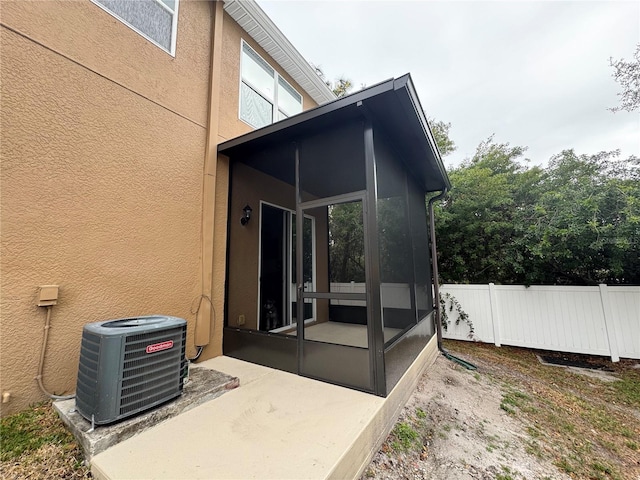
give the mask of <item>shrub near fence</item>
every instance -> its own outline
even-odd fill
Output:
[[[640,359],[640,287],[599,285],[594,287],[562,286],[548,286],[462,285],[446,284],[441,287],[442,292],[451,294],[458,300],[474,325],[475,332],[473,340],[499,345],[508,345],[550,350],[609,356],[615,363],[620,357]],[[456,326],[455,310],[449,314],[451,324],[443,334],[444,338],[468,341],[468,327],[462,322]]]

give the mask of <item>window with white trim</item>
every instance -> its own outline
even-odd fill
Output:
[[[153,43],[174,56],[175,52],[179,0],[91,0],[98,6]]]
[[[303,107],[302,96],[283,78],[252,48],[246,42],[242,41],[241,52],[241,74],[239,118],[255,128],[260,128],[301,112]]]

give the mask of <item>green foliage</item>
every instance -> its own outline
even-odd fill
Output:
[[[630,112],[640,108],[640,44],[638,44],[634,55],[634,59],[628,62],[623,59],[615,61],[610,57],[610,65],[614,70],[613,76],[616,81],[622,87],[622,92],[618,94],[621,100],[620,106],[609,109],[614,112],[622,110],[625,110]]]
[[[329,85],[333,92],[337,97],[342,97],[348,94],[353,87],[351,80],[341,77],[334,81],[332,85]]]
[[[545,173],[536,207],[535,222],[530,225],[527,238],[530,252],[545,268],[548,273],[542,280],[555,283],[590,284],[604,283],[615,284],[621,283],[637,284],[640,279],[640,163],[634,156],[622,161],[617,159],[618,152],[602,152],[595,155],[576,155],[573,150],[566,150],[552,158]]]
[[[632,407],[640,409],[640,372],[625,372],[620,380],[612,383],[611,386],[616,392],[616,399]]]
[[[528,395],[522,392],[513,389],[509,389],[503,393],[503,397],[500,406],[500,408],[511,415],[515,415],[517,408],[521,410],[528,410],[528,404],[531,399]]]
[[[468,338],[473,340],[475,332],[473,324],[467,312],[463,310],[463,309],[457,298],[449,293],[440,294],[440,311],[441,323],[444,331],[447,331],[450,323],[449,315],[455,312],[456,318],[455,324],[458,325],[462,322],[466,323],[469,330]]]
[[[595,155],[577,155],[571,149],[552,157],[546,170],[538,167],[527,168],[521,159],[526,149],[497,143],[491,137],[479,146],[474,157],[449,172],[453,188],[448,198],[435,207],[441,281],[455,283],[549,284],[593,285],[598,283],[619,284],[640,284],[640,162],[638,158],[618,159],[619,152],[602,152]]]
[[[566,458],[562,458],[560,461],[556,462],[556,466],[567,473],[571,474],[576,472],[576,469],[572,463]]]
[[[398,422],[395,426],[392,432],[394,439],[392,445],[395,450],[402,451],[406,451],[411,449],[415,445],[419,438],[419,433],[409,424],[405,422]]]
[[[342,97],[348,94],[353,87],[352,81],[347,78],[343,76],[338,78],[333,82],[327,79],[325,74],[321,66],[310,63],[311,67],[315,70],[316,73],[322,80],[333,92],[338,98]]]
[[[447,123],[433,119],[429,119],[428,122],[432,133],[441,155],[445,156],[456,150],[455,144],[448,134],[451,127],[451,123]]]
[[[330,282],[365,282],[364,232],[361,202],[352,202],[329,206],[329,236],[330,258]]]
[[[68,432],[57,418],[49,403],[39,404],[27,410],[0,420],[0,436],[2,440],[0,446],[0,460],[5,461],[14,460],[24,453],[34,451],[43,445],[53,443],[66,445],[74,441],[73,436]]]
[[[502,473],[497,473],[495,477],[496,480],[515,480],[515,477],[512,476],[512,472],[510,468],[504,465],[501,465]]]
[[[460,283],[487,283],[513,278],[526,271],[525,260],[521,247],[523,226],[515,218],[529,216],[531,208],[529,202],[531,194],[528,187],[537,183],[541,174],[537,167],[528,171],[516,161],[524,154],[524,148],[494,143],[491,137],[479,146],[474,157],[449,172],[453,188],[445,201],[436,207],[436,224],[442,281]]]

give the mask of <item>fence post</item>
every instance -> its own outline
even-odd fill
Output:
[[[494,337],[494,344],[499,347],[501,346],[500,337],[500,320],[498,311],[497,300],[497,296],[494,283],[489,283],[489,290],[491,310],[491,319]]]
[[[605,333],[607,337],[610,354],[612,362],[617,362],[620,360],[615,331],[609,296],[608,295],[607,284],[599,284],[600,295],[601,299],[605,329]]]

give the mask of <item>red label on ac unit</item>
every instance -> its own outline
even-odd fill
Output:
[[[168,340],[170,341],[165,341],[160,343],[149,345],[146,348],[146,353],[148,354],[157,352],[169,349],[173,347],[174,343],[172,340]]]

